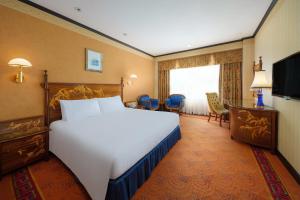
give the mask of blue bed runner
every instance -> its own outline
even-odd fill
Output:
[[[109,181],[108,187],[106,195],[106,200],[129,200],[134,194],[141,185],[148,179],[151,174],[153,170],[160,161],[176,143],[181,137],[180,127],[178,126],[163,140],[152,150],[121,176],[119,178]]]

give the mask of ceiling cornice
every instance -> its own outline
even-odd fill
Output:
[[[272,1],[265,14],[259,24],[253,35],[254,38],[259,31],[269,15],[274,7],[278,1],[279,0],[272,0]]]
[[[17,0],[19,1],[26,4],[36,8],[47,13],[55,16],[62,19],[74,24],[80,27],[95,33],[106,38],[137,51],[152,57],[155,58],[159,57],[164,56],[180,53],[197,50],[212,47],[231,43],[236,42],[242,41],[246,39],[249,39],[254,38],[261,28],[269,15],[274,7],[278,1],[279,0],[272,0],[272,1],[266,12],[255,31],[253,35],[236,40],[220,43],[210,45],[196,48],[179,51],[173,52],[168,53],[155,56],[142,50],[123,42],[103,33],[85,25],[78,22],[58,13],[28,0]]]
[[[163,56],[165,56],[180,53],[196,50],[212,47],[222,45],[231,43],[236,42],[242,41],[246,39],[256,38],[255,37],[256,35],[259,31],[269,15],[274,7],[278,1],[279,0],[272,0],[272,1],[265,14],[260,22],[258,26],[253,34],[253,35],[236,40],[220,43],[215,44],[201,47],[190,49],[174,52],[169,53],[165,54],[163,54],[155,56],[153,57],[155,58]]]
[[[206,46],[194,48],[192,49],[185,50],[174,52],[169,53],[165,54],[157,55],[159,56],[154,56],[154,58],[165,56],[181,53],[187,52],[190,51],[198,50],[212,47],[228,44],[238,42],[240,42],[244,40],[253,38],[253,36],[248,36],[250,37],[246,37],[236,40],[234,40],[226,42],[214,44]]]
[[[154,57],[153,55],[146,52],[142,50],[128,44],[114,38],[101,32],[94,29],[90,27],[76,21],[63,15],[56,12],[47,8],[35,3],[28,0],[18,0],[18,1],[26,4],[38,9],[54,16],[69,22],[87,30],[93,32],[97,34],[113,41],[130,48],[140,52],[149,56]]]

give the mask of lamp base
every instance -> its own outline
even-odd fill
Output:
[[[257,95],[258,99],[257,100],[257,105],[256,103],[257,107],[264,107],[263,98],[263,94],[260,92],[258,92]]]
[[[18,83],[23,83],[24,77],[24,73],[23,75],[22,69],[21,69],[16,76],[15,80],[17,84]]]
[[[15,82],[18,83],[22,83],[24,79],[24,75],[22,70],[22,66],[19,66],[19,71],[16,75],[15,78]]]

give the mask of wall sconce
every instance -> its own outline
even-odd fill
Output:
[[[129,80],[127,81],[127,85],[130,86],[132,85],[134,80],[138,79],[138,76],[136,74],[132,74],[129,76]]]
[[[22,69],[24,67],[32,67],[32,64],[28,61],[26,59],[20,58],[13,58],[15,59],[11,59],[8,63],[9,66],[14,67],[19,67],[19,71],[17,75],[16,76],[15,81],[18,83],[22,83],[24,79],[24,75]]]

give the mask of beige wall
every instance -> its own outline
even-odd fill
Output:
[[[243,99],[253,99],[253,94],[250,90],[250,87],[252,83],[253,79],[253,64],[254,60],[258,62],[257,58],[256,60],[254,58],[254,39],[252,38],[250,39],[243,40],[243,60],[242,81],[243,95]]]
[[[255,38],[255,59],[262,55],[263,63],[263,68],[266,69],[268,75],[268,79],[271,80],[272,72],[272,65],[273,63],[294,53],[300,51],[300,0],[279,0]],[[272,105],[279,111],[279,147],[278,145],[279,150],[296,170],[300,173],[300,158],[299,154],[300,150],[300,125],[299,121],[300,117],[300,101],[292,100],[285,100],[281,98],[271,96],[271,90],[265,92],[265,103]]]
[[[54,82],[75,82],[98,83],[119,83],[122,76],[126,78],[129,74],[134,73],[138,75],[138,80],[130,87],[125,87],[124,96],[126,100],[132,100],[142,93],[147,93],[153,96],[154,80],[154,63],[153,58],[119,45],[114,43],[110,44],[109,41],[101,41],[103,38],[98,39],[94,34],[88,35],[86,31],[82,29],[82,35],[79,28],[74,31],[67,27],[63,28],[59,25],[54,24],[55,20],[52,16],[52,23],[39,19],[42,15],[34,17],[12,9],[0,5],[0,92],[0,120],[10,119],[35,115],[43,114],[43,91],[39,84],[42,82],[42,70],[47,69],[49,72],[49,81]],[[90,48],[98,51],[104,54],[104,69],[103,73],[91,72],[85,71],[85,48]],[[7,66],[8,61],[15,57],[22,57],[27,59],[32,62],[33,67],[25,70],[25,82],[22,84],[16,84],[13,80],[17,70]],[[18,10],[24,6],[25,11],[29,6],[18,3]],[[5,1],[8,2],[16,2],[14,1]]]

